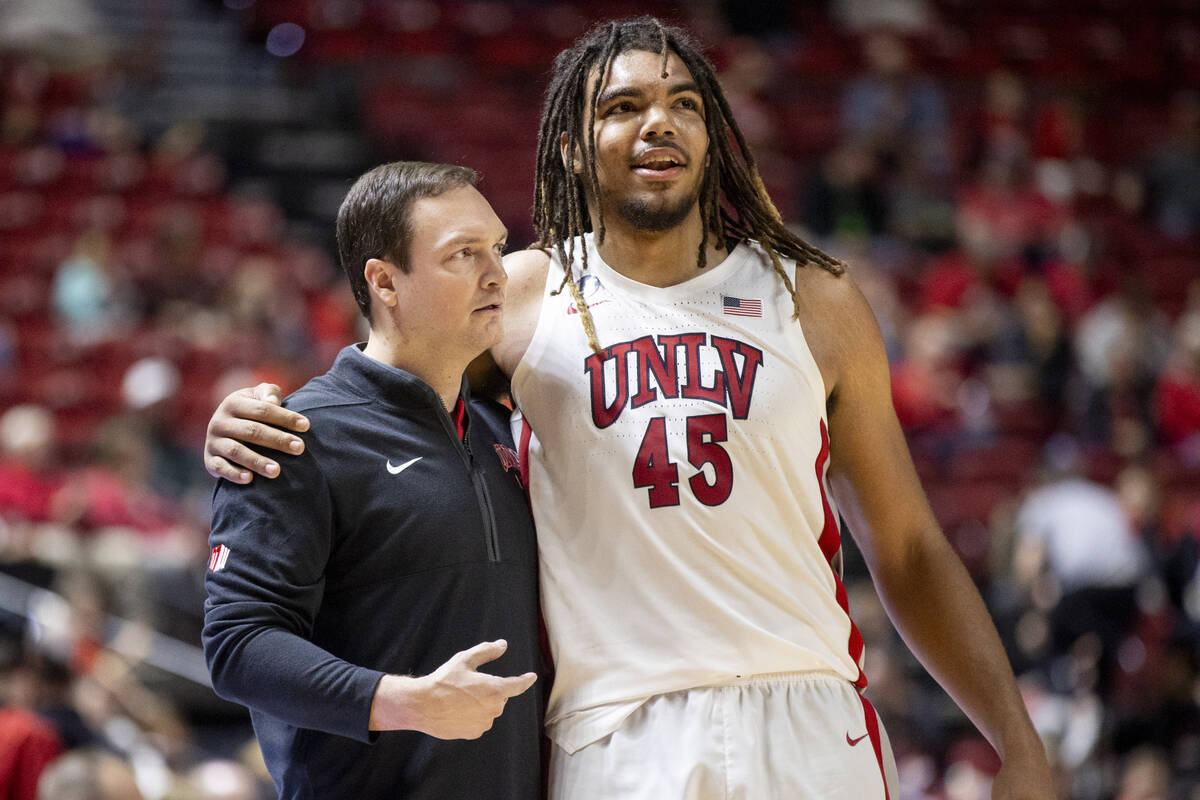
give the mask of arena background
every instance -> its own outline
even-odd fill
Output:
[[[46,798],[83,779],[111,798],[269,798],[244,711],[213,697],[199,650],[210,485],[198,453],[208,415],[228,389],[267,380],[295,389],[362,334],[353,301],[333,261],[332,217],[351,179],[370,165],[403,157],[469,164],[519,246],[529,242],[533,161],[542,90],[553,55],[595,20],[651,12],[687,26],[705,42],[779,210],[799,231],[845,259],[876,310],[892,360],[894,398],[935,513],[987,599],[1061,780],[1061,798],[1200,799],[1200,576],[1200,4],[1192,0],[831,0],[827,2],[431,2],[417,0],[6,0],[0,10],[0,747],[2,795],[26,798],[47,761]],[[852,611],[867,640],[868,693],[888,725],[902,772],[899,800],[984,798],[996,757],[897,639],[857,558],[848,561]]]

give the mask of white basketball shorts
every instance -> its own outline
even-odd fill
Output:
[[[552,744],[549,795],[551,800],[757,800],[780,797],[789,800],[896,800],[897,782],[895,764],[885,730],[868,702],[845,679],[827,674],[783,673],[740,679],[731,683],[652,696],[613,733],[571,754]]]

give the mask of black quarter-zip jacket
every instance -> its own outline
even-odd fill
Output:
[[[204,650],[217,694],[248,706],[264,756],[282,798],[532,798],[540,796],[541,681],[509,703],[490,731],[473,741],[445,741],[414,732],[368,732],[373,691],[384,674],[428,675],[453,655],[486,640],[507,639],[508,652],[480,669],[500,675],[542,672],[539,653],[535,538],[503,407],[462,395],[467,408],[465,443],[434,390],[413,375],[375,361],[353,346],[342,349],[332,368],[287,398],[284,405],[310,418],[303,455],[282,457],[279,477],[242,486],[219,480],[214,496],[204,632]]]

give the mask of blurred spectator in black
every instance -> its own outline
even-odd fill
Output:
[[[742,35],[768,39],[786,35],[791,31],[790,16],[792,4],[786,0],[757,0],[757,2],[743,2],[739,0],[721,0],[720,7],[731,31],[736,35]]]
[[[823,159],[820,169],[808,182],[803,201],[802,221],[808,230],[825,239],[833,238],[862,240],[882,234],[887,226],[887,211],[886,198],[881,189],[876,158],[870,149],[852,140],[845,140]]]
[[[1016,515],[1015,578],[1034,604],[1049,614],[1054,655],[1083,650],[1094,655],[1096,663],[1086,666],[1098,668],[1098,691],[1109,691],[1115,668],[1117,651],[1134,624],[1137,615],[1136,590],[1150,568],[1147,550],[1112,489],[1081,477],[1081,452],[1075,441],[1062,434],[1054,436],[1046,446],[1045,482],[1027,495]],[[1059,691],[1072,687],[1056,686]]]
[[[1154,222],[1162,233],[1175,238],[1183,238],[1200,233],[1200,94],[1193,90],[1181,90],[1173,96],[1170,108],[1170,128],[1163,142],[1150,156],[1144,173],[1146,184],[1148,210]]]
[[[1166,362],[1170,346],[1170,327],[1164,314],[1153,306],[1142,282],[1132,277],[1123,282],[1121,290],[1093,307],[1081,320],[1075,334],[1075,348],[1084,384],[1084,392],[1080,434],[1087,442],[1110,443],[1113,450],[1124,455],[1136,455],[1152,442],[1151,401],[1155,378]]]
[[[36,712],[51,724],[63,743],[65,749],[69,750],[92,745],[98,741],[95,733],[90,729],[76,709],[73,702],[74,677],[67,664],[46,654],[39,653],[33,658],[36,684]]]
[[[954,243],[956,232],[956,208],[954,200],[955,188],[950,176],[929,159],[918,153],[905,151],[898,154],[896,167],[884,183],[887,232],[905,242],[925,252],[935,254],[944,252]]]
[[[198,267],[203,248],[203,223],[196,209],[180,202],[163,209],[154,233],[153,257],[133,276],[141,306],[142,318],[153,319],[169,309],[173,303],[213,305],[217,294],[208,277],[202,274]]]
[[[1036,398],[1057,418],[1061,411],[1073,362],[1070,338],[1061,311],[1050,295],[1044,281],[1039,278],[1031,277],[1022,281],[1004,324],[985,346],[990,385],[999,402],[1016,402]]]

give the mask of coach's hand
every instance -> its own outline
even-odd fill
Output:
[[[307,418],[281,407],[282,389],[274,384],[262,383],[255,387],[236,390],[224,398],[209,421],[204,449],[204,465],[210,475],[240,484],[250,483],[253,473],[272,479],[279,474],[279,464],[245,446],[251,444],[294,455],[303,452],[304,444],[300,438],[289,434],[287,430],[302,432],[308,429],[309,424]]]
[[[478,667],[501,656],[508,647],[504,640],[482,643],[456,654],[434,672],[424,677],[384,676],[376,690],[370,714],[369,730],[416,730],[441,739],[476,739],[491,728],[495,719],[502,713],[508,700],[526,691],[536,680],[536,674],[531,672],[511,677],[499,677],[477,671]]]

